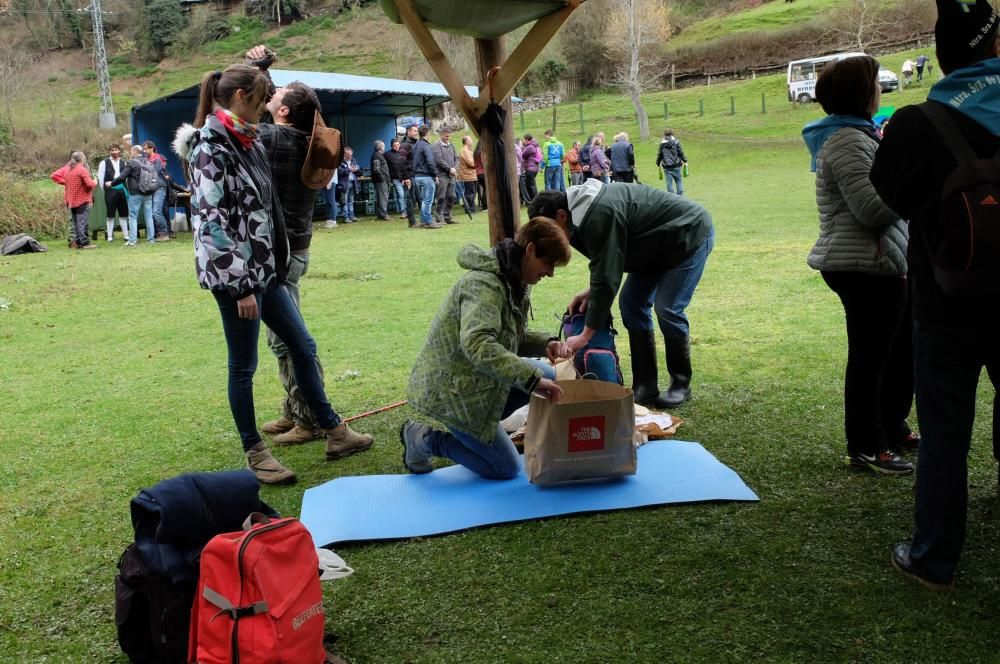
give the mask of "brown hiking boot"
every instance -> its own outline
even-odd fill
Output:
[[[321,430],[326,439],[326,456],[328,460],[335,460],[357,452],[366,450],[373,445],[373,437],[368,434],[360,434],[354,431],[345,423],[342,423],[335,428]]]
[[[272,443],[276,445],[297,445],[307,443],[319,439],[321,436],[319,431],[315,431],[311,429],[296,425],[289,431],[273,436]]]
[[[265,423],[261,428],[262,432],[270,435],[281,434],[289,431],[295,426],[295,422],[291,419],[283,415],[282,417],[277,420]]]
[[[278,485],[295,483],[296,479],[294,472],[284,466],[273,456],[265,443],[261,442],[257,446],[246,452],[248,467],[255,475],[260,484]]]

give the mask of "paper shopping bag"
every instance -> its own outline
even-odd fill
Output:
[[[636,474],[637,458],[633,438],[635,417],[632,391],[619,385],[602,381],[576,380],[572,381],[557,381],[564,391],[560,403],[554,403],[536,394],[532,394],[524,442],[526,471],[531,482],[541,485],[612,478]]]

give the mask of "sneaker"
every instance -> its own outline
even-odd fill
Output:
[[[76,249],[80,247],[76,241],[77,240],[70,240],[68,243],[68,247],[71,249]]]
[[[138,246],[136,241],[128,241],[125,246],[132,247]]]
[[[850,466],[866,469],[878,474],[895,475],[905,475],[912,474],[914,470],[913,464],[902,459],[895,453],[887,450],[873,455],[858,453],[848,455],[845,459],[845,463]]]
[[[321,438],[319,431],[297,425],[286,432],[275,435],[272,440],[273,444],[278,445],[297,445],[307,443]]]
[[[88,244],[78,245],[79,250],[80,249],[96,249],[98,245],[90,243],[86,243]]]
[[[459,222],[458,220],[454,219],[446,219],[445,218],[444,223],[449,225],[454,224],[458,224]]]
[[[329,229],[333,229],[337,228],[337,224],[336,220],[332,219],[328,219],[324,224],[324,228]]]
[[[248,468],[254,473],[257,479],[261,484],[278,485],[295,483],[296,479],[295,473],[276,460],[273,456],[265,443],[261,442],[250,450],[246,452]]]
[[[355,223],[359,221],[357,218],[352,217],[348,222],[349,223]]]
[[[347,424],[343,422],[334,429],[324,429],[320,432],[326,439],[326,459],[331,460],[338,459],[354,453],[369,449],[373,443],[373,437],[368,434],[360,434],[352,430]]]
[[[900,452],[916,452],[919,448],[921,440],[920,435],[911,431],[903,437],[895,441],[893,445],[893,450]]]
[[[418,474],[430,473],[433,469],[430,461],[431,455],[425,444],[426,436],[432,429],[428,426],[408,419],[401,427],[399,434],[401,443],[403,447],[403,464],[411,473]]]
[[[922,575],[914,568],[910,555],[910,543],[901,543],[894,546],[892,552],[890,560],[893,567],[902,574],[915,580],[927,588],[934,591],[945,592],[953,591],[956,587],[953,579],[944,583],[934,581]]]
[[[420,228],[427,229],[439,229],[443,227],[443,225],[436,222],[425,224],[421,224]]]
[[[295,422],[290,418],[284,415],[277,420],[266,422],[261,428],[262,432],[270,435],[274,435],[284,433],[295,427]]]

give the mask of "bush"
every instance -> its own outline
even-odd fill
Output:
[[[10,173],[0,171],[0,237],[17,233],[26,233],[40,239],[48,239],[65,237],[68,227],[68,215],[62,199],[61,189],[44,188],[26,178]]]
[[[199,50],[207,44],[221,40],[230,35],[230,26],[225,16],[211,6],[196,6],[191,12],[186,27],[178,33],[170,50],[173,55],[181,57]]]
[[[147,27],[147,37],[153,50],[161,60],[168,48],[185,27],[185,18],[179,0],[157,0],[153,2],[147,2],[145,15]]]

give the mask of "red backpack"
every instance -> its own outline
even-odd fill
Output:
[[[201,555],[200,577],[192,609],[188,661],[200,664],[318,664],[324,662],[324,616],[316,550],[311,535],[296,518],[272,519],[255,512],[248,518],[243,531],[216,535],[205,547]]]

